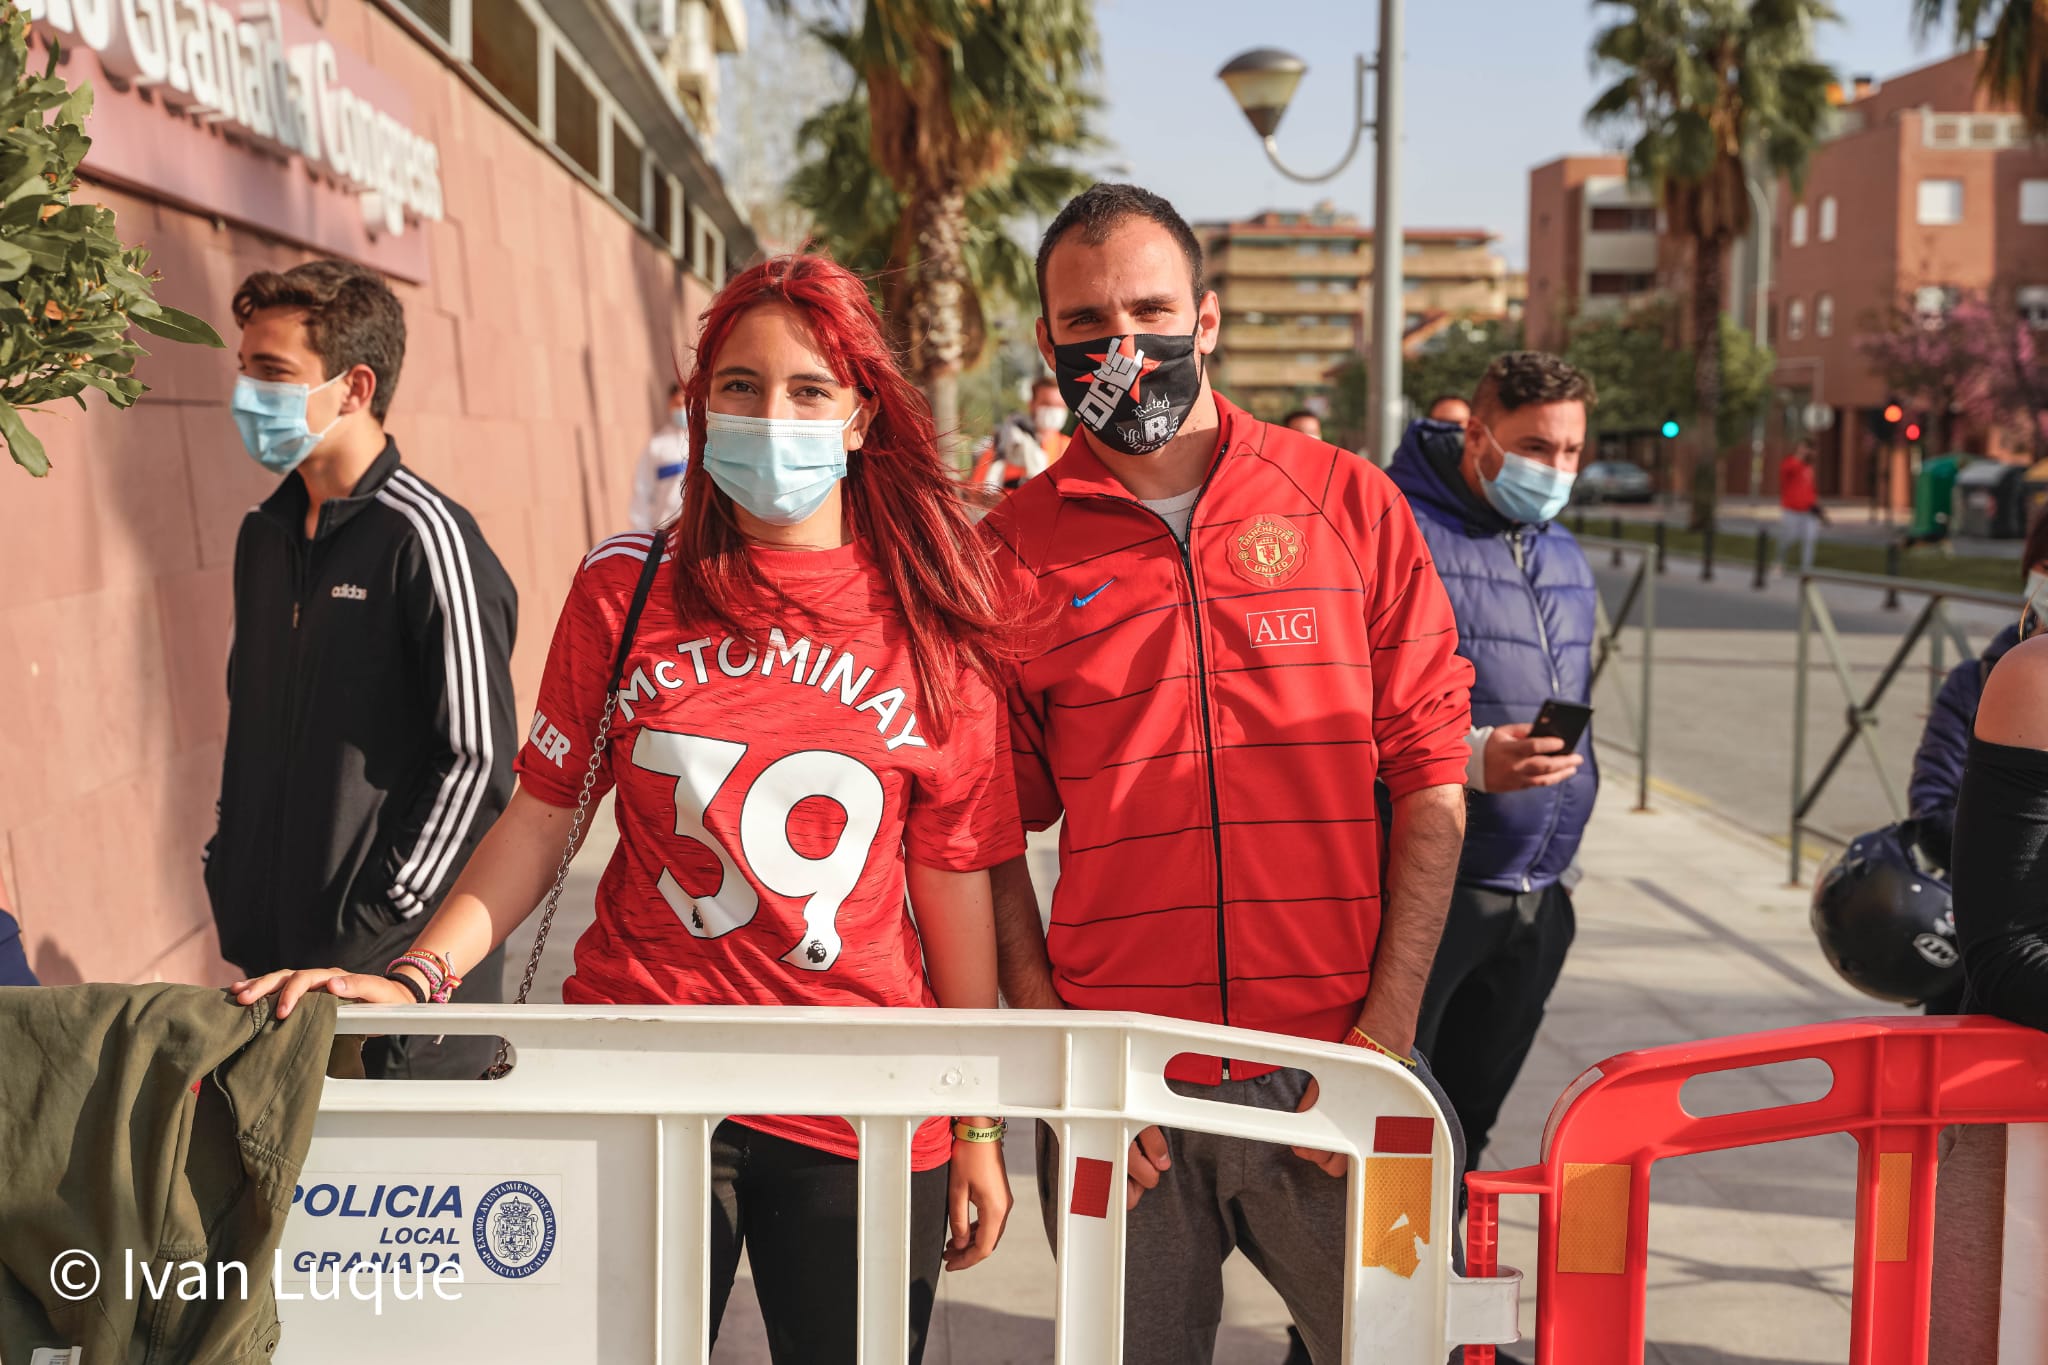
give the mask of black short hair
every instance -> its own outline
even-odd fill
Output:
[[[1559,356],[1537,350],[1504,353],[1493,360],[1482,377],[1469,405],[1476,411],[1491,406],[1506,414],[1528,406],[1577,401],[1591,410],[1597,402],[1593,380]]]
[[[1450,392],[1444,392],[1438,394],[1430,400],[1425,409],[1425,413],[1434,412],[1436,408],[1447,402],[1456,402],[1465,404],[1469,409],[1472,405],[1470,399],[1462,394]]]
[[[1095,184],[1069,201],[1046,229],[1039,245],[1036,260],[1036,278],[1043,314],[1050,316],[1045,297],[1047,266],[1053,250],[1070,232],[1079,231],[1084,242],[1098,246],[1124,221],[1135,216],[1165,228],[1180,248],[1189,268],[1193,299],[1198,305],[1205,293],[1202,247],[1191,227],[1167,199],[1135,185],[1113,182]]]
[[[1059,383],[1057,377],[1052,375],[1040,375],[1031,380],[1030,391],[1035,394],[1042,389],[1050,388],[1057,392],[1059,388]]]
[[[371,413],[381,424],[395,395],[406,344],[404,309],[382,276],[366,267],[334,259],[311,260],[284,272],[259,271],[245,279],[234,296],[231,308],[238,325],[245,327],[255,312],[275,308],[299,308],[306,311],[305,324],[312,350],[321,358],[325,378],[330,379],[359,364],[370,367],[377,384],[371,402]]]
[[[1308,408],[1298,408],[1287,413],[1281,420],[1281,425],[1290,426],[1299,419],[1307,418],[1316,420],[1320,426],[1321,415]]]

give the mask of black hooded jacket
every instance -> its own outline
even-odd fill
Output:
[[[279,968],[348,965],[399,920],[433,910],[510,796],[517,735],[509,663],[517,619],[516,591],[468,512],[403,467],[397,445],[390,442],[350,495],[323,504],[313,538],[303,532],[309,499],[300,476],[292,475],[241,523],[234,566],[234,635],[229,664],[230,707],[216,835],[208,847],[205,878],[223,956],[252,975]]]

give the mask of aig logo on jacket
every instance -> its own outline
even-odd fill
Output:
[[[1315,644],[1319,642],[1315,608],[1308,607],[1247,613],[1248,640],[1252,648],[1265,648],[1274,646]]]

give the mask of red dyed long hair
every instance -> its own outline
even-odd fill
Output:
[[[778,302],[796,309],[839,382],[855,389],[873,413],[861,448],[850,453],[842,493],[847,516],[890,586],[908,624],[915,672],[934,734],[943,737],[957,709],[959,671],[971,667],[1000,688],[1000,665],[1018,656],[1014,613],[1004,613],[994,569],[975,532],[966,495],[940,453],[930,409],[888,346],[881,321],[859,276],[825,256],[806,253],[775,257],[738,274],[723,287],[703,317],[695,363],[684,385],[691,450],[705,451],[707,399],[718,352],[738,320],[753,307]],[[701,459],[689,461],[681,513],[669,534],[676,559],[675,601],[683,620],[715,620],[742,637],[753,637],[794,604],[764,574],[748,549],[730,499],[709,476]]]

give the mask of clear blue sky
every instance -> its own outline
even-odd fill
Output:
[[[1280,46],[1306,58],[1311,67],[1278,133],[1281,154],[1294,169],[1320,173],[1333,163],[1347,142],[1353,95],[1352,56],[1374,52],[1378,6],[1371,0],[1098,0],[1106,133],[1116,146],[1096,161],[1170,197],[1191,220],[1239,217],[1267,207],[1306,207],[1322,196],[1371,221],[1373,169],[1369,143],[1343,175],[1323,186],[1295,185],[1273,170],[1215,72],[1238,51],[1257,46]],[[1484,227],[1498,232],[1511,264],[1525,263],[1527,171],[1568,151],[1599,150],[1582,117],[1599,86],[1589,66],[1589,46],[1602,18],[1586,0],[1406,0],[1404,216],[1410,226]],[[1844,19],[1819,34],[1820,54],[1846,76],[1863,72],[1883,78],[1950,54],[1946,34],[1922,46],[1912,32],[1909,0],[1834,0]],[[789,131],[803,110],[839,92],[798,72],[795,91],[763,70],[775,105],[765,117]],[[764,0],[746,0],[755,41],[748,60],[779,65]],[[728,79],[729,122],[749,117],[739,82]],[[730,174],[735,150],[730,126],[721,146]],[[765,158],[781,165],[787,158],[779,149]]]
[[[1273,170],[1214,71],[1238,51],[1257,46],[1281,47],[1303,57],[1311,67],[1276,137],[1291,169],[1319,174],[1333,164],[1345,146],[1353,96],[1352,57],[1377,47],[1377,4],[1363,0],[1098,0],[1109,135],[1118,147],[1105,161],[1128,163],[1132,179],[1168,196],[1191,219],[1238,217],[1265,207],[1305,207],[1324,195],[1370,222],[1374,170],[1369,143],[1343,175],[1323,186],[1296,185]],[[1406,0],[1403,211],[1409,226],[1481,226],[1501,233],[1503,251],[1516,266],[1525,260],[1527,171],[1559,155],[1600,146],[1583,125],[1583,113],[1599,86],[1589,66],[1589,48],[1601,18],[1584,0]],[[1820,31],[1819,54],[1843,73],[1889,76],[1950,54],[1945,34],[1923,47],[1915,42],[1907,0],[1834,0],[1845,21]]]

